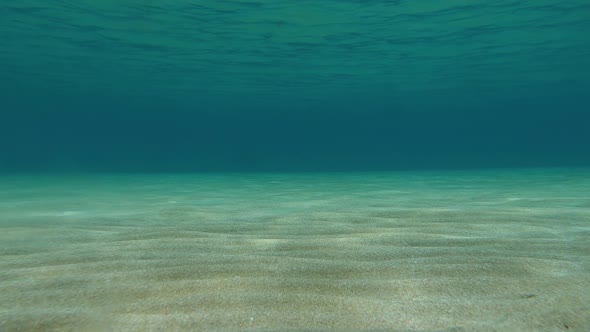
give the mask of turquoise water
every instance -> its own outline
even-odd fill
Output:
[[[0,167],[7,170],[104,171],[329,171],[546,166],[584,166],[590,164],[589,96],[590,82],[590,7],[585,0],[556,1],[321,1],[119,1],[13,1],[0,7],[2,51],[0,55],[2,112],[0,127]]]
[[[0,331],[295,330],[523,331],[590,330],[590,252],[590,3],[586,1],[478,1],[230,0],[202,1],[9,0],[0,7]]]

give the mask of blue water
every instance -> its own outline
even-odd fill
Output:
[[[460,168],[572,166],[590,166],[590,5],[585,1],[450,1],[192,1],[14,1],[0,6],[0,97],[2,101],[0,128],[0,169],[10,171],[300,171],[337,171]]]
[[[590,1],[442,0],[4,0],[0,6],[0,331],[530,331],[590,330]]]

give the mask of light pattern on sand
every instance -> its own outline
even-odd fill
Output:
[[[586,170],[510,170],[490,172],[214,175],[106,175],[90,177],[2,177],[0,184],[0,330],[80,330],[112,328],[116,330],[176,329],[358,329],[559,330],[567,326],[583,330],[590,328],[590,171]]]

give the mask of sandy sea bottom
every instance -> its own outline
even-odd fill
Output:
[[[96,175],[0,176],[0,331],[90,330],[129,331],[172,330],[436,330],[448,331],[499,330],[590,330],[590,169],[527,169],[482,171],[302,174]]]

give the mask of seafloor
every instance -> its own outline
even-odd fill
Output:
[[[0,178],[0,330],[105,330],[114,331],[179,330],[443,330],[464,331],[590,330],[590,169],[524,169],[510,170],[436,172],[264,174],[4,176]]]

